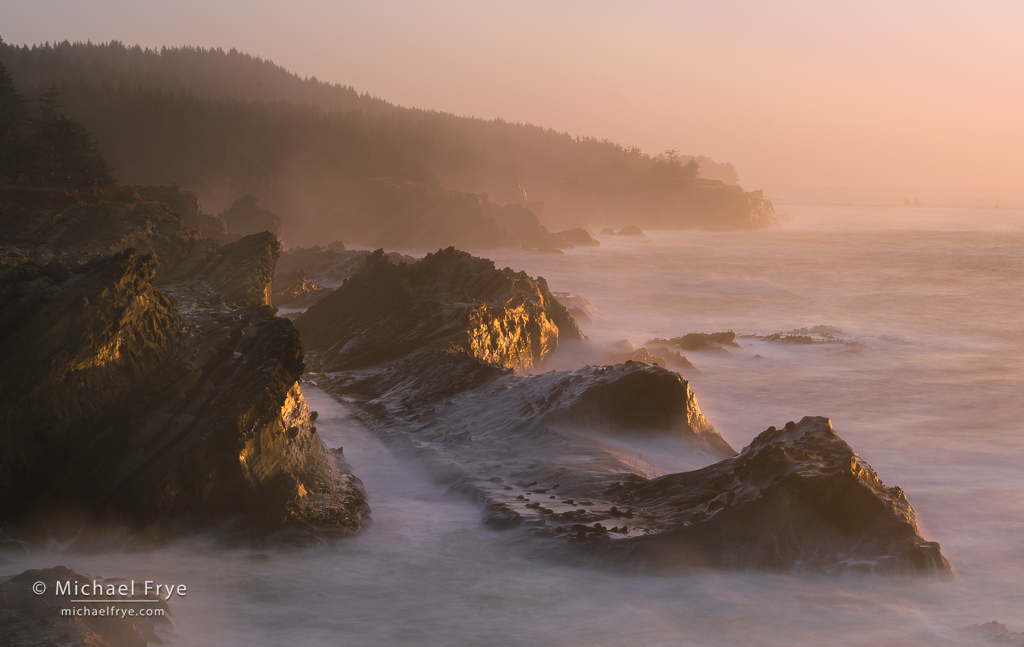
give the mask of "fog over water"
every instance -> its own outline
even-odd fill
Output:
[[[938,541],[956,571],[953,581],[856,575],[837,577],[780,573],[700,571],[684,575],[626,574],[549,562],[536,543],[482,527],[476,504],[449,493],[417,465],[392,454],[339,403],[309,383],[303,386],[322,438],[332,447],[340,446],[367,489],[374,522],[358,537],[313,549],[266,551],[270,559],[252,560],[255,550],[221,549],[199,537],[148,553],[83,555],[60,551],[0,554],[2,573],[62,564],[87,574],[186,583],[188,598],[171,603],[180,644],[193,645],[819,645],[967,645],[962,628],[995,619],[1024,632],[1024,402],[1024,211],[793,206],[793,221],[780,230],[741,233],[651,232],[645,237],[601,237],[601,247],[569,249],[565,254],[492,254],[497,263],[546,277],[553,291],[580,294],[601,312],[582,328],[592,339],[585,347],[560,349],[551,366],[566,367],[600,359],[606,346],[626,338],[637,346],[651,338],[734,329],[742,347],[729,353],[685,352],[700,371],[688,376],[704,414],[736,449],[765,428],[809,415],[825,415],[888,485],[901,485],[916,510],[925,539]],[[822,325],[835,327],[831,343],[781,345],[752,337]]]

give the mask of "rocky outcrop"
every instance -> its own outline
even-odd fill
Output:
[[[728,352],[728,348],[740,348],[739,344],[735,340],[736,334],[732,331],[712,333],[689,333],[679,337],[668,339],[657,338],[648,341],[644,346],[649,347],[661,347],[676,348],[688,351],[700,351],[709,350],[723,352]]]
[[[448,247],[412,264],[391,265],[379,249],[355,276],[295,321],[307,345],[321,350],[319,356],[322,367],[335,371],[402,359],[411,353],[426,355],[437,351],[463,353],[481,361],[513,369],[529,368],[555,348],[560,339],[584,339],[583,335],[565,308],[552,296],[545,281],[506,269],[498,271],[491,262]]]
[[[91,259],[106,257],[129,248],[150,256],[162,267],[171,267],[185,256],[199,236],[185,226],[180,217],[164,204],[142,197],[133,190],[124,188],[90,191],[28,187],[0,187],[0,261],[11,263],[30,260],[46,265],[52,261],[72,265]]]
[[[488,523],[550,538],[562,549],[616,563],[672,568],[706,565],[734,568],[787,568],[829,572],[853,570],[949,572],[937,545],[920,538],[912,511],[901,490],[885,486],[823,418],[808,418],[779,430],[770,428],[738,455],[703,417],[686,380],[660,366],[636,362],[532,375],[521,374],[552,350],[558,337],[579,336],[569,315],[553,307],[544,283],[448,248],[410,265],[389,265],[379,252],[348,282],[295,321],[309,349],[316,382],[351,402],[366,423],[387,442],[424,460],[454,489],[478,500]],[[659,465],[669,456],[690,470],[671,474]]]
[[[23,536],[75,534],[85,522],[108,520],[159,533],[206,527],[232,519],[234,530],[256,538],[279,532],[288,538],[354,533],[368,513],[361,485],[341,459],[322,444],[299,387],[304,359],[297,332],[289,321],[273,316],[272,275],[281,244],[265,231],[224,246],[192,236],[178,239],[184,249],[158,258],[127,249],[108,257],[94,257],[93,247],[54,248],[53,257],[66,261],[43,264],[13,253],[0,269],[0,474],[0,519]],[[137,216],[123,221],[121,231],[141,231],[147,210],[101,204],[91,235],[96,247],[118,238],[115,221],[101,217],[106,210]],[[90,221],[86,208],[78,225],[85,229]],[[154,238],[153,247],[167,244]]]
[[[121,594],[116,590],[125,581],[116,579],[88,578],[62,565],[53,568],[28,570],[18,575],[0,578],[0,634],[11,645],[62,645],[88,647],[141,647],[165,644],[165,639],[174,637],[174,629],[167,601],[153,595]],[[120,601],[102,605],[70,602],[71,596],[55,593],[57,582],[80,587],[98,585],[115,587],[112,595],[104,594],[104,599]],[[150,600],[144,604],[149,614],[137,613],[140,600]],[[32,587],[40,582],[46,587],[42,594],[38,593]],[[66,609],[77,612],[74,616],[61,611]]]
[[[292,247],[282,252],[276,267],[275,282],[280,289],[299,273],[304,274],[308,280],[322,286],[331,287],[338,286],[365,266],[367,260],[373,252],[366,250],[348,250],[335,245],[326,249],[319,246],[307,247]],[[411,256],[390,252],[383,255],[391,264],[412,263],[418,260]]]
[[[245,236],[264,231],[268,231],[282,241],[282,221],[278,215],[260,207],[257,197],[251,194],[246,194],[235,201],[229,209],[219,214],[218,218],[226,225],[226,235],[221,238],[226,242],[231,242]]]
[[[169,186],[135,187],[140,196],[157,201],[166,205],[179,216],[186,227],[198,233],[201,238],[221,238],[227,234],[227,227],[223,220],[210,214],[203,213],[198,196],[195,192],[182,190],[179,186]]]
[[[771,426],[738,455],[699,470],[647,480],[632,478],[608,492],[620,505],[663,520],[665,531],[623,541],[636,558],[660,563],[697,564],[732,567],[797,568],[822,571],[949,572],[949,566],[936,543],[926,541],[919,535],[915,514],[901,488],[885,486],[868,464],[838,436],[827,417],[805,417],[798,423],[788,423],[781,430]]]

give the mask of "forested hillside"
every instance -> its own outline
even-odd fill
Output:
[[[0,42],[0,62],[8,68],[19,91],[33,100],[54,89],[63,114],[82,123],[94,136],[98,147],[123,185],[179,185],[198,192],[206,209],[220,212],[244,194],[253,194],[282,216],[286,232],[323,220],[323,205],[337,205],[354,182],[390,180],[487,195],[493,204],[519,203],[535,211],[545,222],[559,228],[631,224],[678,227],[709,226],[724,228],[760,226],[760,214],[751,221],[749,207],[761,199],[715,180],[702,179],[712,172],[733,183],[737,177],[733,166],[668,151],[655,156],[605,140],[571,135],[530,125],[455,116],[435,111],[398,107],[345,86],[299,77],[268,61],[232,50],[188,48],[141,49],[117,43],[16,46]],[[658,213],[636,215],[636,195]]]

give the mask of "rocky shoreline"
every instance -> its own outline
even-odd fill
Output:
[[[950,568],[936,543],[923,540],[902,490],[884,486],[870,467],[838,436],[827,418],[810,417],[765,431],[738,455],[704,418],[686,381],[675,372],[639,362],[526,375],[563,340],[583,337],[569,313],[550,296],[545,283],[449,248],[410,265],[390,265],[379,252],[343,285],[294,321],[310,352],[311,379],[355,408],[364,422],[398,450],[411,453],[433,467],[443,481],[481,504],[487,524],[561,539],[563,549],[600,557],[601,561],[672,568],[702,565],[732,568],[790,569],[837,573],[852,570],[949,574]],[[631,458],[630,444],[653,442],[690,458],[693,471],[663,475]]]
[[[551,293],[546,282],[450,247],[420,258],[332,247],[289,251],[281,268],[281,240],[271,231],[202,239],[225,228],[176,191],[190,222],[150,194],[124,189],[86,191],[10,188],[0,189],[0,515],[4,540],[30,545],[62,540],[75,549],[104,551],[112,543],[137,550],[186,534],[213,531],[223,542],[248,545],[302,545],[351,536],[368,524],[370,510],[361,482],[341,456],[321,441],[300,385],[305,378],[340,399],[394,451],[414,456],[453,491],[477,502],[486,525],[531,537],[553,558],[661,572],[693,568],[951,574],[937,543],[923,539],[903,490],[886,486],[822,416],[766,429],[738,454],[703,415],[685,378],[646,360],[537,373],[560,344],[587,341],[570,311]],[[144,644],[154,636],[152,625],[78,625],[70,632],[57,623],[38,630],[91,644]],[[718,350],[736,343],[731,331],[648,342],[685,368],[677,349]],[[22,633],[20,614],[50,613],[19,590],[4,594],[0,622]],[[294,322],[275,315],[278,294],[292,299]],[[37,575],[27,573],[3,581],[5,590]],[[679,459],[668,468],[661,453]]]

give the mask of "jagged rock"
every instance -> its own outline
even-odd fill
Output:
[[[454,490],[478,500],[489,523],[555,538],[567,550],[588,552],[608,561],[667,567],[710,565],[737,568],[787,568],[831,572],[857,570],[949,572],[937,545],[919,537],[913,512],[899,488],[886,488],[823,418],[807,418],[782,430],[768,429],[738,456],[704,418],[685,379],[661,367],[637,362],[528,376],[512,372],[529,366],[553,346],[546,340],[575,327],[556,321],[542,283],[449,248],[410,265],[389,265],[378,251],[363,270],[297,320],[321,386],[348,398],[363,420],[387,442],[422,458]],[[670,455],[694,468],[667,476],[639,456],[645,451]],[[532,497],[557,491],[556,500]]]
[[[0,519],[22,535],[75,535],[83,522],[105,519],[155,531],[179,532],[235,518],[234,528],[257,537],[280,531],[289,537],[351,533],[360,527],[368,510],[360,483],[318,437],[298,384],[304,366],[297,332],[288,321],[273,316],[271,279],[281,243],[271,234],[263,231],[226,246],[190,237],[182,254],[164,254],[162,262],[129,249],[106,258],[95,258],[92,245],[59,249],[68,264],[41,264],[13,254],[0,269],[0,437]],[[101,216],[112,207],[104,202],[93,221],[84,207],[80,226],[92,221],[100,230],[91,239],[104,242],[118,238],[117,222]],[[115,208],[126,216],[119,231],[137,232],[149,211]]]
[[[201,238],[219,238],[227,235],[227,227],[223,220],[212,215],[203,213],[198,195],[192,191],[186,191],[175,185],[170,187],[164,186],[136,187],[136,191],[143,197],[155,200],[164,204],[181,217],[182,221],[186,227],[197,232]]]
[[[155,602],[144,603],[148,610],[158,611],[163,615],[128,615],[127,610],[138,609],[138,603],[82,604],[70,604],[67,596],[55,594],[56,582],[67,582],[79,586],[92,585],[94,580],[103,585],[120,585],[124,581],[85,577],[75,571],[62,566],[52,568],[28,570],[18,575],[0,578],[0,635],[4,636],[7,645],[64,645],[78,647],[144,647],[149,644],[165,644],[164,638],[173,637],[174,631],[167,602],[153,595],[143,596],[137,591],[134,597],[127,595],[104,595],[104,599],[131,600],[149,599]],[[82,614],[73,616],[62,613],[62,609],[91,610],[105,615]],[[47,590],[42,594],[36,594],[31,587],[38,582],[44,583]],[[109,608],[114,607],[115,613],[108,615]]]
[[[735,333],[731,331],[712,333],[689,333],[679,337],[668,339],[657,338],[648,341],[646,346],[665,346],[670,347],[675,346],[683,350],[695,351],[708,350],[727,352],[729,347],[740,348],[739,344],[735,342]]]
[[[333,371],[402,358],[410,352],[460,351],[486,362],[510,368],[529,368],[555,348],[560,338],[579,339],[585,338],[565,308],[552,296],[543,279],[533,280],[524,273],[495,269],[493,261],[474,257],[450,247],[432,254],[413,264],[391,265],[379,249],[353,278],[308,310],[295,322],[308,346],[319,349],[319,362]]]
[[[731,567],[752,566],[840,572],[844,570],[947,573],[951,570],[936,543],[924,540],[919,534],[913,510],[900,487],[885,487],[871,468],[838,436],[827,417],[806,417],[779,430],[771,426],[738,455],[694,472],[668,475],[646,481],[642,479],[629,479],[614,493],[620,504],[653,511],[664,520],[664,531],[625,541],[636,558],[664,563],[706,564]]]
[[[264,231],[243,238],[233,243],[222,246],[209,239],[198,242],[192,246],[188,255],[160,277],[160,283],[180,296],[182,303],[213,305],[221,304],[228,307],[243,308],[258,306],[273,306],[273,280],[276,261],[280,252],[280,242],[272,233]]]
[[[285,285],[300,272],[305,273],[308,279],[318,285],[333,287],[339,285],[365,265],[372,252],[366,250],[325,249],[317,246],[307,248],[292,247],[282,252],[278,262],[274,282],[279,285]],[[415,262],[417,258],[393,252],[384,254],[388,261],[394,264]]]
[[[134,190],[122,188],[91,191],[27,187],[0,187],[0,261],[15,263],[25,259],[44,264],[54,261],[67,264],[76,264],[91,259],[106,257],[131,247],[139,253],[152,256],[162,267],[170,267],[184,257],[199,236],[184,225],[180,217],[162,203],[140,197]]]
[[[244,236],[269,230],[277,239],[282,240],[282,221],[277,215],[259,206],[257,198],[250,193],[236,200],[228,210],[218,215],[225,224],[228,235],[222,239],[226,242],[230,242]]]

